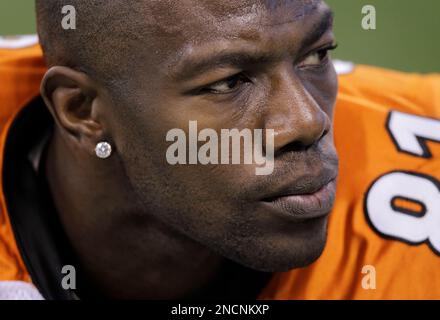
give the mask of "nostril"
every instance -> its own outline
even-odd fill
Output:
[[[306,151],[312,147],[317,145],[329,132],[329,130],[327,129],[323,131],[323,132],[319,138],[309,143],[308,144],[306,140],[296,140],[289,143],[278,149],[277,154],[281,154],[291,152],[297,152]]]
[[[278,150],[278,153],[283,154],[281,153],[296,152],[305,151],[311,146],[306,144],[305,144],[301,141],[292,141],[292,142],[287,144]]]
[[[325,129],[327,130],[324,130],[323,134],[321,136],[317,141],[318,142],[322,140],[326,135],[327,137],[328,132],[329,134],[329,129]]]

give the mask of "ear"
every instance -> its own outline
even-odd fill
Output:
[[[98,98],[98,93],[99,89],[96,83],[86,74],[67,67],[57,66],[48,70],[43,79],[41,86],[41,95],[53,116],[61,132],[62,136],[79,145],[89,153],[93,150],[97,142],[103,139],[104,131],[102,124],[98,116],[100,114],[99,109],[100,104]]]

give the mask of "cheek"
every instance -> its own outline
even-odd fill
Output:
[[[323,111],[327,113],[332,120],[333,118],[334,107],[336,100],[338,88],[338,79],[337,74],[332,64],[328,68],[328,69],[325,73],[317,74],[308,76],[304,81],[304,85],[308,91],[321,107]]]
[[[189,206],[195,203],[193,199],[199,199],[206,203],[214,203],[218,206],[222,203],[227,203],[230,189],[234,190],[234,174],[227,174],[228,166],[172,165],[168,163],[166,155],[168,149],[173,142],[166,141],[167,132],[172,129],[183,129],[188,139],[189,135],[187,132],[189,120],[196,120],[186,113],[180,112],[172,112],[170,107],[167,112],[153,112],[147,111],[139,113],[135,116],[130,116],[124,119],[118,126],[115,142],[119,155],[124,165],[128,179],[144,203],[150,203],[155,202],[156,210],[159,206],[163,207],[175,207],[178,211],[182,209],[180,205]],[[225,184],[230,185],[231,189],[223,188]],[[129,123],[132,125],[126,125],[122,123]]]

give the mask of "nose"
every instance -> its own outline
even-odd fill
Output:
[[[279,153],[285,150],[291,150],[298,151],[305,150],[317,143],[328,133],[331,127],[331,121],[329,117],[322,109],[300,80],[291,73],[277,77],[273,84],[265,115],[265,129],[274,129],[274,149],[275,153]]]

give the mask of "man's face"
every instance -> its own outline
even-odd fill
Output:
[[[319,257],[325,244],[327,216],[334,200],[334,182],[328,183],[337,175],[337,162],[331,126],[337,87],[337,79],[333,66],[324,53],[334,43],[328,6],[319,1],[214,1],[186,0],[175,2],[159,1],[149,5],[148,30],[138,30],[150,34],[148,44],[140,41],[136,53],[122,61],[131,72],[125,83],[127,90],[116,100],[117,108],[109,108],[108,122],[115,145],[134,191],[145,209],[145,221],[153,217],[175,230],[219,253],[246,266],[265,271],[279,271],[307,265]],[[212,128],[220,134],[221,129],[273,129],[275,133],[274,144],[275,149],[274,170],[271,175],[256,176],[254,164],[224,165],[169,165],[165,154],[171,143],[166,141],[167,131],[178,127],[188,133],[188,121],[197,121],[198,129]]]

